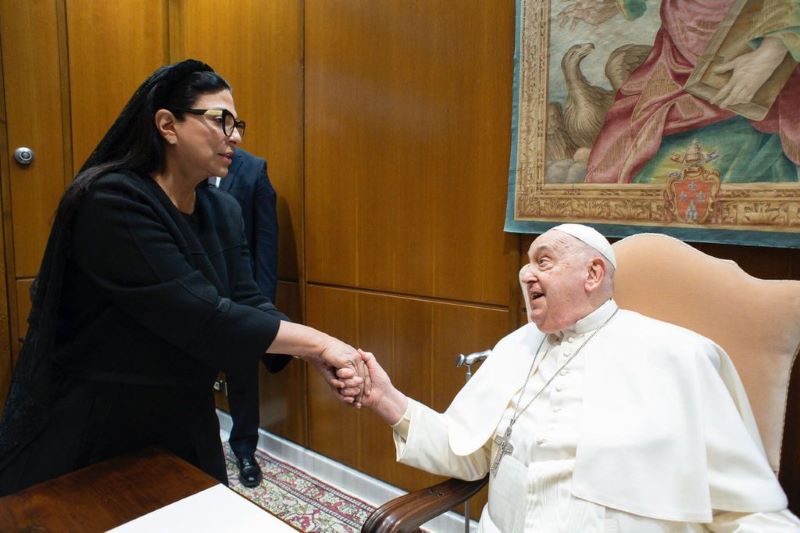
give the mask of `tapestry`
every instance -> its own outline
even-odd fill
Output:
[[[539,233],[564,221],[590,224],[611,238],[648,231],[664,233],[689,241],[800,248],[800,47],[800,0],[516,0],[516,39],[511,154],[505,231]]]

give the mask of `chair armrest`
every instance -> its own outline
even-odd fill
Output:
[[[409,493],[405,495],[389,501],[374,511],[362,527],[362,533],[403,533],[417,531],[420,525],[446,512],[454,506],[467,500],[480,490],[488,481],[488,476],[482,479],[473,481],[465,481],[454,479],[450,479],[435,485]]]

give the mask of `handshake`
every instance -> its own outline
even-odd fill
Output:
[[[408,397],[394,386],[385,370],[381,367],[372,353],[360,349],[356,349],[330,336],[330,341],[317,358],[310,359],[317,367],[340,400],[357,408],[369,407],[389,425],[395,425],[404,415],[408,406]],[[456,366],[469,366],[484,360],[491,352],[490,349],[465,355],[460,355],[456,360]],[[471,375],[471,367],[467,375]]]
[[[408,402],[407,397],[393,386],[389,377],[377,361],[372,353],[360,349],[356,349],[332,337],[330,342],[318,357],[310,360],[316,366],[340,400],[357,408],[370,407],[389,424],[395,424],[404,415]]]
[[[362,354],[366,353],[351,346],[333,337],[330,337],[318,357],[307,359],[310,363],[314,364],[340,400],[360,409],[364,401],[370,395],[372,387],[372,379]]]
[[[304,325],[282,321],[278,334],[267,351],[267,355],[282,354],[292,354],[314,365],[340,400],[357,408],[369,407],[386,422],[393,426],[404,416],[408,406],[408,397],[403,393],[394,387],[389,377],[371,352],[355,348],[328,334]],[[486,351],[459,357],[457,366],[473,364],[484,359],[490,351]]]
[[[340,400],[357,408],[364,406],[371,408],[387,420],[396,416],[396,422],[404,414],[407,403],[407,397],[392,386],[389,377],[376,361],[372,353],[357,349],[328,334],[305,325],[282,321],[278,333],[267,350],[265,355],[291,354],[316,366],[319,371]]]

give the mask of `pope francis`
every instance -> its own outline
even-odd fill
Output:
[[[370,352],[361,352],[372,377],[372,392],[362,401],[393,427],[398,461],[437,474],[471,480],[489,475],[489,499],[480,517],[479,532],[593,532],[800,531],[800,522],[787,508],[787,499],[767,461],[743,387],[727,354],[710,340],[691,331],[619,308],[613,300],[615,259],[610,243],[592,227],[564,223],[539,236],[528,249],[529,263],[521,272],[531,322],[499,341],[489,357],[444,413],[436,412],[398,391]]]

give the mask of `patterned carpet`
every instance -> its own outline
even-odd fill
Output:
[[[226,442],[225,445],[226,461],[230,487],[252,501],[301,531],[312,532],[327,532],[358,533],[374,507],[321,481],[294,467],[260,451],[256,451],[256,458],[262,468],[264,479],[259,487],[248,489],[239,483],[235,457]]]

